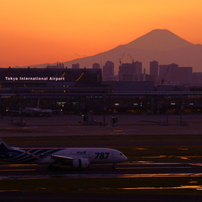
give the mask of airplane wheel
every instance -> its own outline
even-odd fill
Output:
[[[114,162],[112,165],[112,169],[116,169],[116,164]]]
[[[55,166],[50,165],[49,167],[48,165],[48,170],[55,170]]]

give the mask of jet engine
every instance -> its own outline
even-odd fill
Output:
[[[73,159],[72,166],[72,168],[80,169],[84,169],[89,167],[90,163],[89,159],[83,158],[79,158],[77,159]]]

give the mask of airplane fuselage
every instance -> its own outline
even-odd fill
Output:
[[[0,160],[6,161],[19,164],[36,164],[59,165],[65,165],[70,166],[73,168],[87,168],[91,164],[99,164],[110,163],[114,164],[123,162],[127,160],[127,157],[121,152],[117,150],[109,148],[63,148],[65,149],[56,148],[46,149],[48,148],[40,149],[33,149],[35,148],[27,149],[23,149],[12,147],[7,146],[6,144],[2,142],[0,153]]]
[[[66,148],[58,151],[54,152],[53,156],[61,156],[75,158],[73,159],[80,158],[84,158],[89,159],[90,164],[109,163],[120,163],[127,160],[127,159],[124,154],[117,150],[106,148]],[[46,156],[42,158],[39,162],[44,164],[50,164],[53,160],[51,156],[50,154],[50,156]]]

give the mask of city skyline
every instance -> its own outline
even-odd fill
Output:
[[[25,0],[10,0],[8,1],[0,0],[1,6],[0,10],[1,16],[1,26],[0,67],[17,66],[23,66],[48,63],[62,62],[93,55],[105,51],[109,50],[119,45],[127,43],[154,29],[166,29],[170,30],[184,39],[195,44],[202,44],[201,11],[200,9],[202,4],[201,0],[184,0],[164,2],[157,0],[134,1],[130,0],[125,1],[121,0],[114,1],[110,1],[103,0],[102,2],[89,0],[85,1],[78,0],[72,1],[60,0],[56,1],[48,0],[37,1]]]

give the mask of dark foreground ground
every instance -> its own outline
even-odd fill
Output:
[[[20,117],[9,117],[3,117],[0,121],[0,139],[9,138],[9,139],[21,137],[40,137],[44,136],[48,137],[73,136],[98,136],[102,137],[109,136],[125,136],[135,135],[139,136],[144,135],[159,135],[159,139],[163,135],[169,135],[173,136],[178,135],[182,136],[182,141],[184,135],[195,136],[201,137],[202,131],[202,126],[201,122],[202,118],[202,114],[190,115],[185,115],[181,116],[177,115],[132,115],[112,114],[105,117],[101,116],[95,116],[91,119],[98,122],[106,123],[103,125],[83,125],[79,122],[83,121],[80,115],[55,115],[51,117],[23,117],[24,127],[17,126],[21,121]],[[85,193],[79,193],[78,190],[76,194],[72,193],[36,193],[16,192],[12,189],[11,192],[0,192],[0,201],[39,201],[90,201],[157,201],[155,202],[162,201],[166,202],[175,201],[201,201],[201,195],[187,195],[186,191],[179,194],[178,192],[170,194],[164,192],[156,194],[155,191],[148,191],[148,193],[136,192],[136,194],[108,193]],[[110,122],[112,116],[118,117],[118,124],[113,127]],[[198,146],[199,139],[192,142]],[[155,146],[159,147],[159,143]],[[121,146],[119,141],[118,146]],[[118,141],[117,137],[115,141]]]
[[[169,195],[141,194],[129,194],[131,195],[125,194],[75,194],[55,194],[47,193],[49,194],[44,193],[40,194],[30,193],[0,193],[1,198],[2,202],[8,202],[12,201],[21,202],[28,202],[26,201],[33,202],[42,202],[46,201],[51,202],[59,201],[61,202],[66,201],[77,202],[81,201],[96,202],[102,202],[109,201],[117,202],[121,201],[134,202],[148,202],[146,201],[153,202],[201,202],[201,196],[187,196]]]

